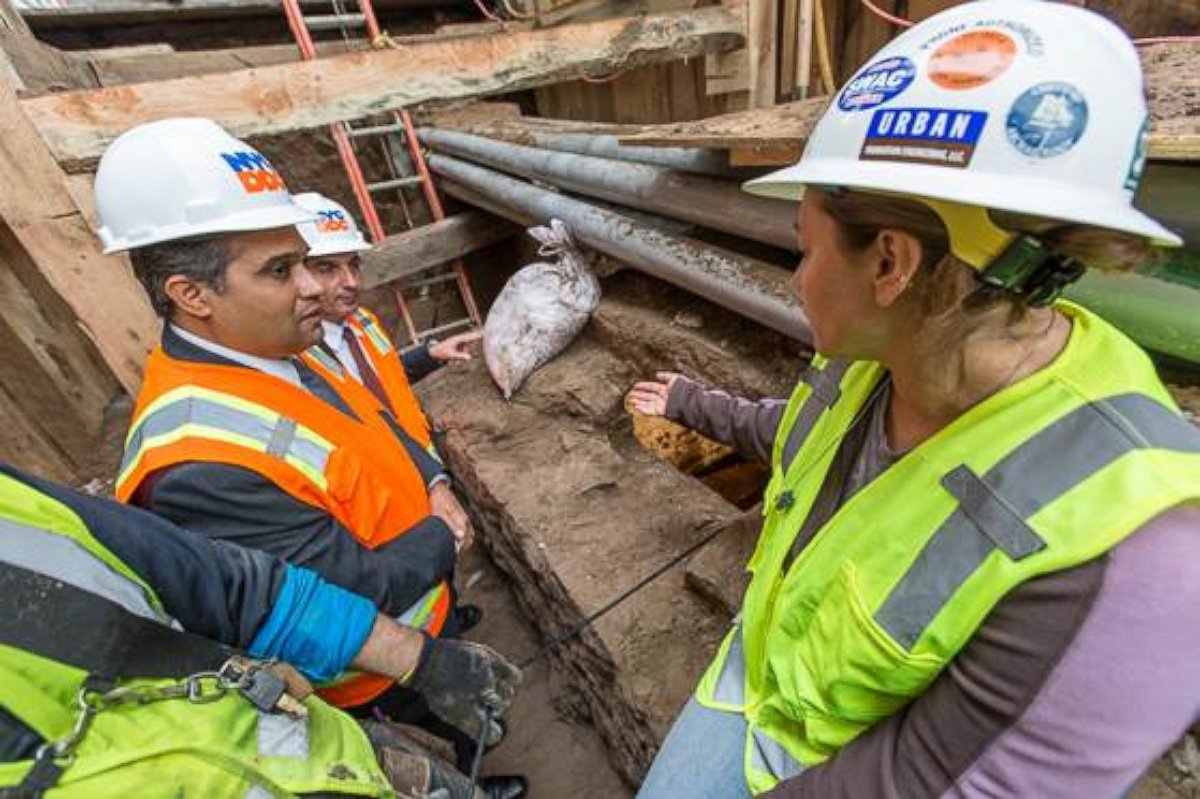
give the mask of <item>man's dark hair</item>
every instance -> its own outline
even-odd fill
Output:
[[[229,251],[228,240],[224,237],[218,237],[166,242],[130,251],[130,258],[135,274],[145,289],[156,313],[165,319],[171,318],[173,306],[165,291],[165,283],[172,275],[182,275],[197,283],[206,285],[218,293],[224,290],[226,271],[229,264]]]

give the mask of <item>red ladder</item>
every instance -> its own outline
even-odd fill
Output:
[[[372,194],[394,190],[399,198],[409,229],[414,226],[403,191],[407,188],[419,185],[434,221],[445,219],[445,211],[416,135],[411,115],[406,109],[389,113],[390,122],[354,128],[348,121],[331,124],[331,132],[372,241],[379,242],[386,237]],[[448,272],[439,265],[421,271],[442,270],[431,276],[413,281],[402,279],[393,282],[393,291],[410,343],[461,328],[481,326],[481,319],[464,263],[457,258]],[[365,31],[370,42],[379,41],[381,33],[370,0],[357,0],[358,13],[348,12],[348,3],[356,0],[331,0],[333,14],[305,15],[301,8],[301,0],[282,0],[284,11],[303,60],[314,60],[317,56],[312,36],[313,31],[339,30],[348,42],[355,32]],[[426,330],[417,330],[405,296],[405,289],[422,289],[451,281],[455,281],[466,316]],[[389,175],[383,180],[368,183],[353,145],[357,139],[375,139],[380,142]],[[406,151],[417,174],[408,174],[396,155]]]

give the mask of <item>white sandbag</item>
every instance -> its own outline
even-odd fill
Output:
[[[601,299],[599,283],[588,267],[566,225],[558,219],[551,219],[549,227],[531,227],[527,232],[541,243],[539,256],[556,260],[526,265],[510,278],[490,309],[484,326],[483,353],[490,373],[506,399],[510,398],[530,374],[565,349],[586,324]]]

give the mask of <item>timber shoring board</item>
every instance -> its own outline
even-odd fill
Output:
[[[363,255],[363,268],[364,286],[369,289],[399,278],[403,278],[457,258],[462,257],[516,234],[520,229],[508,221],[482,211],[468,211],[388,237],[374,246],[372,250]]]
[[[9,85],[0,83],[0,186],[0,217],[11,231],[15,245],[23,251],[51,290],[66,303],[62,313],[73,321],[71,327],[89,337],[116,379],[133,394],[140,385],[143,362],[155,339],[158,323],[124,256],[105,256],[68,189],[67,178],[21,110],[19,102]]]
[[[1139,47],[1145,74],[1150,116],[1150,158],[1164,160],[1200,160],[1200,109],[1194,99],[1200,95],[1200,42],[1173,42]],[[621,144],[646,146],[733,149],[785,147],[803,143],[827,107],[830,98],[822,97],[765,109],[757,109],[698,121],[654,126],[639,133],[621,136]],[[784,159],[785,148],[775,164],[790,163],[796,159]]]
[[[353,53],[315,61],[101,89],[67,92],[22,101],[22,106],[58,160],[69,168],[88,166],[117,135],[138,124],[163,118],[204,114],[241,137],[307,129],[435,99],[443,100],[513,91],[613,70],[735,48],[741,44],[744,16],[740,8],[711,7],[684,13],[666,14],[430,43],[365,53]]]

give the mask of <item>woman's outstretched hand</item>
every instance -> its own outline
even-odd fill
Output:
[[[651,416],[665,416],[669,392],[675,381],[683,376],[677,373],[665,372],[657,372],[654,381],[640,381],[634,384],[627,396],[630,405],[640,413]]]

